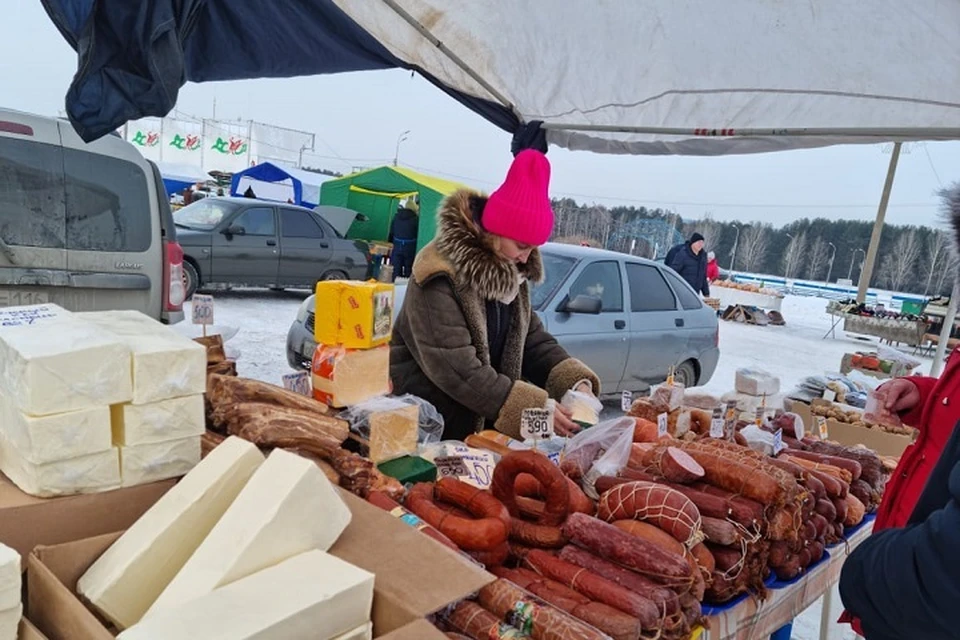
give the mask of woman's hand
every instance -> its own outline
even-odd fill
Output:
[[[585,394],[594,395],[593,391],[592,386],[589,382],[585,381],[580,383],[576,386],[574,390]]]
[[[553,415],[554,431],[556,435],[567,437],[574,435],[580,431],[581,427],[572,420],[572,412],[568,409],[558,403],[555,408]]]
[[[903,378],[898,378],[882,384],[879,388],[884,390],[887,394],[887,398],[885,408],[888,411],[897,413],[910,410],[916,407],[920,400],[920,394],[916,385],[908,380]]]

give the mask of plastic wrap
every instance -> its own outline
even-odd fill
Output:
[[[370,349],[358,350],[347,349],[341,346],[318,345],[312,360],[312,385],[315,399],[337,408],[351,407],[391,392],[389,368],[389,346],[382,346]]]
[[[582,426],[589,427],[595,425],[599,422],[599,416],[603,409],[603,405],[596,397],[591,394],[569,389],[564,395],[561,401],[561,405],[571,411],[572,415],[572,420]]]
[[[735,388],[738,393],[746,394],[754,396],[771,396],[779,393],[780,387],[780,379],[767,372],[759,369],[741,368],[736,371],[735,378]]]
[[[599,497],[594,485],[596,479],[602,476],[616,476],[621,469],[626,466],[632,449],[635,422],[634,418],[626,417],[600,423],[591,429],[585,430],[568,441],[563,454],[561,469],[571,477],[580,479],[582,487],[589,497],[595,500]]]
[[[739,434],[744,437],[749,448],[769,456],[773,455],[774,434],[764,430],[751,423],[739,431]]]
[[[382,396],[365,401],[342,412],[339,416],[348,422],[352,431],[368,441],[371,461],[378,463],[416,453],[419,445],[427,445],[438,442],[442,436],[444,425],[443,417],[432,404],[416,396],[408,395],[398,397]]]

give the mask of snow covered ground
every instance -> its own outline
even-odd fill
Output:
[[[876,345],[876,340],[848,337],[838,328],[835,337],[823,338],[830,328],[832,318],[825,313],[826,301],[822,298],[786,296],[781,310],[788,325],[781,327],[763,327],[720,321],[721,358],[714,378],[702,389],[718,395],[733,389],[735,371],[742,367],[762,368],[780,377],[782,391],[789,391],[806,376],[838,371],[843,353],[858,349],[868,349]],[[286,361],[285,342],[289,327],[308,292],[275,292],[242,289],[215,294],[215,332],[222,330],[227,337],[235,329],[237,334],[227,340],[228,349],[239,351],[238,368],[240,375],[280,384],[282,375],[290,371]],[[792,637],[796,640],[815,640],[819,638],[821,607],[819,601],[795,621]],[[851,640],[855,637],[849,627],[831,624],[829,640]],[[177,329],[190,335],[199,335],[199,328],[182,322]],[[918,358],[924,362],[918,370],[928,372],[931,362],[930,358]],[[839,597],[835,593],[834,610],[839,608]],[[830,617],[831,623],[840,614],[837,609]]]

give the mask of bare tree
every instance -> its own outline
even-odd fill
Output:
[[[714,250],[718,244],[723,227],[721,223],[713,219],[713,212],[706,212],[701,220],[691,222],[684,224],[683,231],[685,237],[688,238],[695,232],[700,233],[704,238],[704,251],[708,252]]]
[[[792,237],[783,256],[782,264],[786,278],[793,278],[797,277],[806,259],[805,251],[807,243],[806,232],[804,231]]]
[[[881,279],[892,291],[900,291],[914,269],[921,250],[920,242],[915,229],[909,229],[900,233],[892,251],[883,258],[879,274]]]
[[[944,270],[950,259],[950,239],[947,233],[943,231],[936,231],[928,236],[926,247],[926,260],[927,277],[923,295],[929,294],[934,278]]]
[[[824,270],[829,261],[829,254],[828,243],[819,236],[811,246],[805,257],[808,266],[807,271],[807,277],[813,280],[820,280]]]
[[[769,246],[771,226],[757,223],[743,228],[739,243],[738,256],[741,269],[748,272],[753,272],[764,263]]]

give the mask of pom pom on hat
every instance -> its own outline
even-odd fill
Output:
[[[519,153],[515,158],[502,185],[490,195],[482,215],[482,226],[489,232],[525,244],[536,246],[546,243],[553,231],[554,217],[549,196],[550,165],[545,155],[538,151],[527,149]]]

